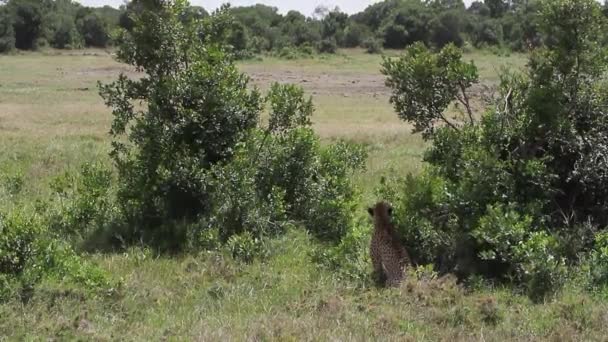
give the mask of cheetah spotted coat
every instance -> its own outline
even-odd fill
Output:
[[[370,208],[369,213],[374,217],[374,229],[370,246],[370,251],[373,267],[376,274],[382,276],[386,281],[386,285],[395,287],[399,285],[403,277],[404,270],[410,263],[409,255],[406,250],[401,244],[396,234],[394,227],[390,221],[390,217],[392,210],[388,204],[380,201],[374,208]]]

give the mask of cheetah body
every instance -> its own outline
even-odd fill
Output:
[[[390,216],[392,209],[385,202],[379,202],[374,208],[370,208],[369,213],[374,217],[374,230],[372,236],[370,247],[370,253],[374,270],[375,273],[385,279],[388,286],[398,286],[402,279],[405,268],[410,264],[410,260],[409,255],[406,250],[401,244],[396,234],[394,227],[390,221]]]

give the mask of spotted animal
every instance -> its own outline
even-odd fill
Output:
[[[402,279],[404,270],[410,263],[410,257],[406,250],[401,244],[395,230],[394,226],[391,222],[393,208],[385,202],[379,202],[373,207],[367,209],[374,220],[374,229],[370,246],[370,252],[374,270],[377,276],[381,277],[382,281],[389,286],[398,286]]]

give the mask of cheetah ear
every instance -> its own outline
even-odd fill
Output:
[[[367,210],[369,214],[369,215],[373,217],[374,216],[374,212],[372,208],[371,207],[367,209]]]
[[[390,207],[388,209],[388,215],[391,216],[393,215],[393,209],[394,208]]]

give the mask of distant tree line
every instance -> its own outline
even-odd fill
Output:
[[[308,17],[296,11],[280,14],[277,8],[259,4],[247,7],[237,7],[230,9],[234,19],[229,40],[235,51],[244,56],[259,53],[289,51],[318,52],[333,53],[340,47],[364,47],[373,53],[383,48],[401,49],[415,42],[424,42],[428,47],[440,48],[450,43],[461,46],[467,43],[474,47],[499,46],[517,51],[521,51],[541,44],[542,38],[538,28],[538,0],[491,0],[475,1],[467,8],[462,0],[386,0],[367,7],[364,11],[350,16],[339,9],[318,8]],[[131,30],[134,18],[140,10],[137,2],[131,2],[118,9],[107,6],[100,8],[85,7],[71,0],[0,0],[0,53],[13,49],[30,50],[45,46],[57,48],[105,47],[112,44],[112,32],[119,28]],[[208,12],[200,7],[192,6],[182,19],[189,20],[207,16]],[[604,4],[604,14],[608,16],[608,0]]]

